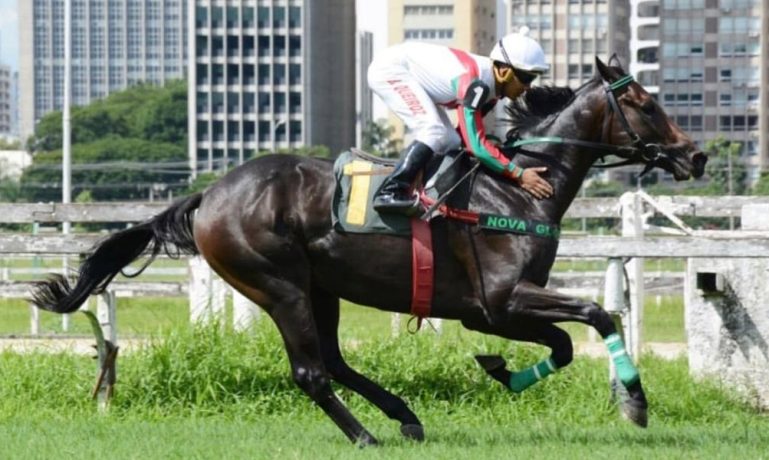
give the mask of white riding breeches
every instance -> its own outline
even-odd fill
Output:
[[[416,69],[409,69],[407,61],[395,53],[390,53],[386,51],[373,62],[368,69],[368,82],[370,87],[403,122],[414,135],[414,139],[427,145],[437,154],[442,154],[461,145],[461,138],[455,129],[444,108],[437,105],[431,98],[413,74]]]

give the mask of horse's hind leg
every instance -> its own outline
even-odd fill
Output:
[[[309,300],[305,295],[297,290],[268,311],[276,324],[283,338],[292,369],[292,375],[295,382],[313,401],[319,405],[347,436],[350,440],[360,445],[372,445],[378,442],[349,411],[334,393],[321,354],[320,343]]]
[[[333,392],[328,374],[323,362],[319,338],[313,314],[309,293],[299,287],[308,284],[301,254],[294,254],[289,259],[294,263],[279,265],[292,267],[293,271],[277,269],[278,264],[271,263],[259,254],[241,248],[211,247],[199,244],[202,253],[215,271],[226,281],[245,296],[262,307],[272,318],[282,336],[291,366],[293,381],[331,418],[350,440],[361,445],[376,444],[376,440],[349,411]],[[217,255],[238,253],[237,259],[224,260]],[[227,241],[220,238],[217,242]]]
[[[381,409],[388,417],[401,422],[401,432],[405,437],[421,441],[424,437],[423,427],[419,420],[402,399],[394,395],[366,377],[352,369],[345,361],[340,350],[338,338],[339,312],[339,299],[332,295],[318,288],[313,288],[311,302],[320,340],[321,352],[325,366],[334,380],[356,392]]]

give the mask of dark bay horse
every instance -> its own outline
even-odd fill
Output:
[[[266,311],[280,330],[291,364],[293,380],[325,412],[354,443],[372,444],[377,442],[332,391],[331,378],[357,392],[401,424],[403,436],[421,440],[424,435],[420,421],[404,401],[349,367],[342,357],[337,336],[340,298],[388,311],[408,313],[411,299],[411,239],[399,236],[348,234],[333,230],[330,209],[334,188],[332,165],[328,161],[288,155],[272,155],[253,160],[233,170],[205,191],[182,199],[154,218],[112,235],[96,246],[81,266],[75,286],[62,276],[38,284],[33,301],[43,309],[62,313],[75,311],[94,292],[104,288],[124,267],[148,250],[154,255],[174,247],[185,253],[202,255],[223,279]],[[448,202],[452,206],[558,224],[592,165],[611,145],[632,162],[661,167],[681,180],[702,174],[706,158],[640,85],[631,81],[619,66],[611,67],[596,59],[598,73],[580,89],[533,88],[509,110],[519,136],[564,137],[564,142],[538,144],[515,160],[521,167],[546,166],[556,195],[540,202],[506,179],[483,170],[452,194]],[[478,357],[486,371],[516,392],[572,361],[572,343],[568,334],[553,323],[575,321],[592,326],[605,338],[612,355],[624,355],[624,344],[615,341],[616,329],[610,317],[599,305],[544,289],[557,251],[557,240],[525,235],[468,231],[468,224],[437,218],[432,223],[436,266],[432,316],[459,320],[469,329],[517,340],[539,343],[552,348],[551,358],[523,372],[509,372],[500,357]],[[647,405],[640,378],[629,360],[624,365],[630,418],[645,426]]]

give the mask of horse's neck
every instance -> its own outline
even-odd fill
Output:
[[[549,200],[542,202],[541,207],[551,222],[559,222],[579,191],[588,173],[596,158],[596,154],[584,148],[560,144],[547,144],[541,151],[554,153],[549,156],[557,161],[557,167],[549,167],[546,178],[554,188],[554,196]],[[543,129],[534,129],[524,135],[524,137],[558,137],[596,142],[600,142],[602,125],[601,121],[603,108],[601,105],[577,100],[561,112],[553,122]],[[582,97],[589,98],[596,97],[592,91]],[[586,110],[587,107],[599,107],[590,111]],[[593,127],[592,130],[585,127]]]

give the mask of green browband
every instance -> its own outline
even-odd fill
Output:
[[[508,216],[485,214],[479,214],[479,226],[484,229],[494,230],[508,233],[527,234],[540,237],[558,240],[560,233],[560,226],[537,221],[516,218]]]

